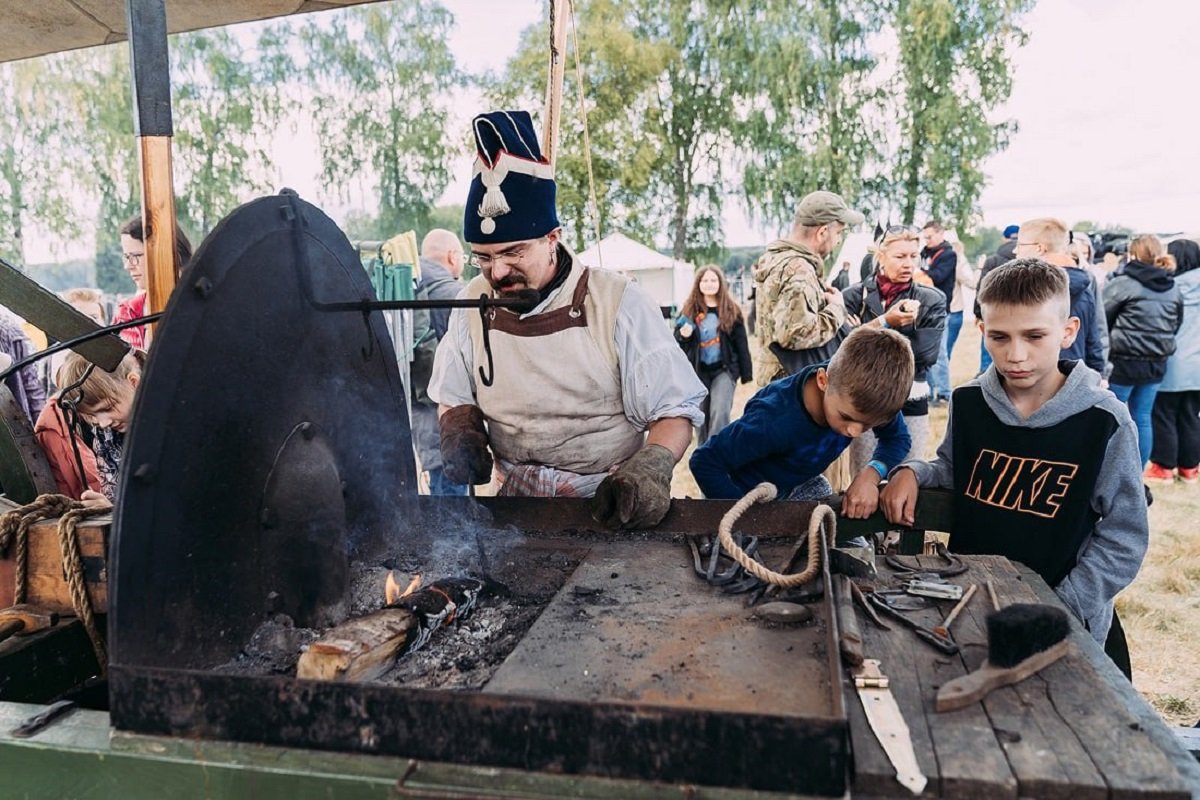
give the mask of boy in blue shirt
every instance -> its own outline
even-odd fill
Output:
[[[906,456],[912,443],[899,410],[910,395],[915,362],[908,340],[894,331],[866,326],[852,331],[828,363],[811,366],[763,388],[747,403],[744,414],[695,451],[690,461],[691,472],[707,498],[741,498],[761,482],[774,483],[780,496],[804,500],[830,491],[821,474],[861,433],[873,428],[878,440],[873,458],[846,490],[842,511],[846,517],[865,518],[877,509],[879,481]],[[813,479],[820,479],[825,491],[811,492]]]

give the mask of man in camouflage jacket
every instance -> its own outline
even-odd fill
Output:
[[[840,292],[823,286],[822,278],[824,261],[837,247],[847,226],[860,224],[865,216],[850,209],[838,194],[818,190],[804,197],[799,205],[792,230],[787,237],[771,243],[752,269],[756,285],[758,340],[755,369],[758,385],[763,386],[787,374],[769,348],[772,341],[788,349],[805,349],[819,346],[830,340],[847,318]]]

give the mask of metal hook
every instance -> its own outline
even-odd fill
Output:
[[[367,336],[367,347],[360,348],[364,361],[370,361],[374,354],[375,338],[371,327],[370,314],[369,310],[364,310],[362,314],[364,324],[366,328]]]
[[[480,313],[482,326],[483,344],[487,360],[487,373],[482,366],[478,368],[480,379],[483,385],[489,387],[493,385],[494,377],[494,363],[490,340],[490,324],[487,306],[480,306]],[[481,294],[480,298],[481,302],[487,300],[487,294]]]

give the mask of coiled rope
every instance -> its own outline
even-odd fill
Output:
[[[824,505],[816,505],[810,518],[807,534],[808,538],[808,555],[805,569],[799,573],[785,574],[774,571],[752,559],[733,541],[732,526],[753,504],[770,502],[776,498],[778,489],[771,483],[761,483],[742,498],[723,516],[718,529],[719,545],[747,572],[765,582],[786,589],[799,587],[816,577],[821,567],[822,535],[826,540],[827,546],[833,546],[836,532],[836,516],[831,507]]]
[[[102,678],[107,672],[107,657],[105,644],[99,633],[86,583],[77,529],[78,523],[83,519],[111,512],[111,506],[85,504],[62,495],[43,494],[30,503],[0,515],[0,555],[15,541],[14,603],[25,603],[27,590],[28,530],[36,521],[60,516],[57,528],[63,567],[74,610],[83,624],[95,651]]]

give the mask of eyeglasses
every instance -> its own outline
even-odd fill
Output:
[[[881,243],[885,240],[906,239],[919,239],[921,234],[921,230],[915,226],[907,225],[893,225],[886,228],[882,233],[877,241]]]
[[[144,253],[123,253],[123,259],[127,265],[136,267],[140,265],[143,259]]]
[[[546,240],[546,236],[536,240],[518,245],[496,254],[483,254],[471,253],[468,259],[468,264],[477,269],[489,269],[496,264],[504,264],[511,267],[519,265],[529,253],[536,243]]]

